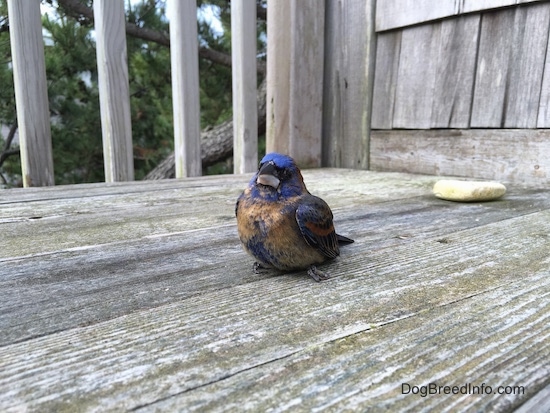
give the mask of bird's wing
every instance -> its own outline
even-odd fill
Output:
[[[321,199],[312,195],[308,195],[303,197],[296,211],[296,219],[300,230],[307,243],[311,246],[318,249],[322,254],[329,258],[336,258],[339,254],[339,249],[338,242],[333,223],[333,215],[328,205]]]

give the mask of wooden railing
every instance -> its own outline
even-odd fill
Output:
[[[13,66],[23,181],[25,187],[53,185],[54,180],[50,122],[39,0],[8,0]],[[134,180],[134,174],[125,27],[124,0],[94,0],[93,5],[97,47],[98,77],[104,156],[105,178],[107,182]],[[200,122],[196,0],[169,0],[170,39],[174,120],[174,142],[177,178],[201,175]],[[257,168],[256,65],[256,4],[254,0],[232,1],[232,45],[235,172],[247,172]]]
[[[268,11],[266,148],[291,154],[302,167],[337,167],[429,173],[511,181],[536,186],[547,186],[550,175],[547,156],[550,140],[548,40],[549,0],[497,0],[489,2],[442,0],[354,0],[321,2],[317,0],[269,0]],[[24,185],[53,185],[53,172],[39,0],[8,0]],[[133,179],[124,24],[123,0],[94,0],[106,177],[108,181]],[[169,0],[174,118],[174,140],[177,177],[193,176],[201,173],[195,0]],[[234,141],[234,172],[251,172],[257,167],[256,25],[254,0],[231,1]],[[480,118],[494,112],[497,119],[505,113],[508,120],[480,123]],[[486,97],[493,106],[482,104],[478,97]],[[527,64],[526,56],[538,64]],[[500,33],[493,41],[491,32]],[[511,73],[502,77],[502,69]]]
[[[286,0],[270,0],[267,21],[269,35],[267,71],[267,119],[266,150],[290,153],[303,167],[335,166],[367,169],[368,165],[368,139],[370,124],[371,71],[374,48],[374,0],[354,0],[345,6],[337,2],[325,5],[317,0],[302,0],[290,3]],[[8,0],[24,186],[54,185],[54,180],[43,44],[38,0]],[[94,17],[97,43],[98,73],[104,154],[105,175],[108,182],[133,179],[132,145],[132,127],[129,117],[128,78],[123,0],[94,0]],[[172,69],[176,177],[201,175],[197,53],[196,0],[168,0]],[[254,0],[236,0],[231,2],[233,95],[234,173],[252,172],[257,166],[256,4]],[[350,25],[345,33],[339,29]]]

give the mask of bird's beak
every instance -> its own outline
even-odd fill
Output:
[[[261,167],[258,173],[258,176],[256,182],[263,185],[272,187],[277,189],[281,181],[275,176],[276,172],[275,166],[273,162],[268,162]]]

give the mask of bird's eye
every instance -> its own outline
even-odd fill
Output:
[[[280,179],[282,180],[286,180],[290,178],[290,171],[287,169],[283,169],[279,171]]]

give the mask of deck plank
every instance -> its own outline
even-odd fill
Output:
[[[19,240],[20,251],[12,247],[0,265],[0,411],[37,410],[121,411],[131,409],[173,411],[184,407],[190,411],[258,410],[360,409],[375,407],[403,411],[408,407],[441,410],[453,408],[504,411],[516,407],[546,387],[550,368],[548,329],[550,286],[550,200],[544,191],[511,187],[503,200],[487,203],[453,203],[434,198],[429,191],[437,177],[405,174],[326,169],[303,172],[310,191],[324,197],[333,208],[338,232],[353,237],[357,243],[344,247],[340,258],[324,267],[334,278],[317,285],[302,272],[252,274],[251,261],[239,246],[233,214],[234,199],[250,175],[162,182],[152,193],[135,184],[96,186],[81,197],[62,198],[63,188],[45,190],[43,201],[38,190],[31,201],[20,191],[12,192],[21,202],[6,201],[11,195],[4,193],[0,214],[37,204],[48,218],[0,223],[3,233]],[[401,382],[423,385],[432,381],[445,385],[524,385],[524,395],[441,395],[425,398],[400,393]],[[111,239],[98,237],[88,229],[101,224]],[[77,247],[67,247],[60,239],[74,231]],[[70,215],[70,208],[79,211],[81,201],[90,213]],[[54,215],[56,205],[64,205],[66,215]],[[57,229],[58,233],[48,245],[46,235]],[[103,202],[112,204],[111,214],[105,213]],[[156,218],[158,228],[143,224]],[[3,237],[0,250],[10,247]],[[86,186],[69,188],[76,194]]]
[[[107,243],[102,245],[75,248],[5,262],[6,275],[0,282],[0,299],[4,304],[4,329],[0,344],[23,340],[57,331],[61,328],[70,328],[116,317],[141,309],[153,307],[203,294],[212,289],[223,289],[242,283],[254,282],[261,278],[252,274],[250,270],[252,262],[242,251],[237,239],[235,225],[226,223],[220,226],[163,235],[145,236],[139,240]],[[365,244],[374,244],[373,250],[390,248],[426,238],[437,237],[441,240],[458,229],[509,218],[535,212],[550,205],[544,193],[533,193],[530,197],[509,195],[505,201],[484,206],[466,204],[460,208],[443,201],[436,203],[425,197],[418,197],[395,204],[377,203],[360,212],[356,207],[335,209],[337,230]],[[226,273],[226,268],[236,268],[234,273]],[[97,312],[98,302],[103,307]],[[337,262],[334,272],[339,273]],[[212,240],[214,230],[217,238]]]
[[[531,385],[544,383],[547,378],[550,353],[550,332],[538,336],[550,319],[548,312],[549,284],[543,280],[545,274],[527,278],[529,283],[513,282],[464,300],[440,305],[400,319],[348,334],[322,344],[312,343],[303,350],[272,361],[252,369],[247,369],[193,391],[183,392],[154,404],[145,406],[137,411],[173,410],[180,406],[192,406],[192,411],[221,411],[228,407],[238,409],[238,400],[247,400],[246,409],[272,411],[279,407],[279,400],[284,400],[287,406],[299,406],[303,411],[322,409],[361,411],[372,410],[409,411],[419,409],[435,411],[460,411],[473,410],[509,411],[518,405],[512,398],[500,395],[475,395],[459,394],[451,397],[439,394],[428,395],[426,400],[419,395],[403,394],[402,382],[416,387],[434,383],[439,386],[490,386],[496,392],[499,386],[509,386],[511,373],[529,395]],[[517,321],[512,323],[507,317],[511,312]],[[508,315],[499,310],[504,306],[509,309]],[[506,365],[507,374],[503,374],[501,365]],[[546,316],[540,317],[539,311],[546,311]],[[272,382],[283,383],[275,387],[271,386]],[[515,357],[514,353],[520,351],[521,357]],[[464,315],[459,319],[455,318],[458,313]]]

